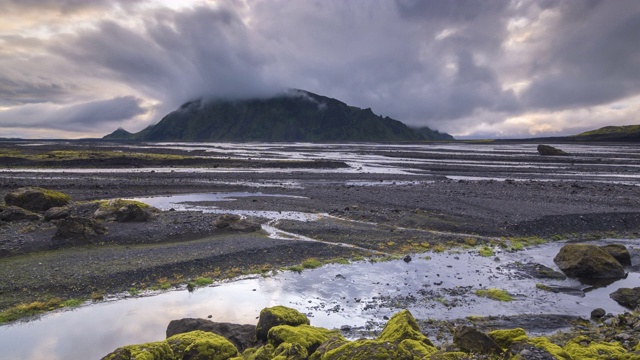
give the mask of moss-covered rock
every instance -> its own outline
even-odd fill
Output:
[[[503,352],[501,347],[490,337],[477,329],[469,326],[461,326],[456,329],[453,338],[453,342],[460,350],[471,353],[490,354],[500,354]]]
[[[172,349],[166,341],[160,341],[158,342],[154,342],[135,345],[131,345],[119,348],[102,358],[101,360],[175,360]]]
[[[329,330],[322,328],[305,325],[292,326],[288,325],[280,325],[271,328],[268,334],[269,343],[273,344],[276,347],[283,343],[299,344],[305,348],[309,354],[314,353],[318,347],[331,338],[341,338],[342,336],[338,330]]]
[[[197,330],[191,332],[174,335],[166,339],[173,352],[176,359],[191,360],[223,360],[240,355],[236,347],[229,341],[223,337],[212,333]]]
[[[438,351],[435,347],[426,344],[422,341],[415,340],[411,339],[407,339],[400,342],[398,346],[400,351],[403,353],[406,351],[412,355],[414,359],[422,359],[427,358]]]
[[[375,340],[357,340],[343,345],[326,353],[322,356],[322,360],[361,360],[378,359],[413,360],[414,358],[412,353],[408,351],[406,347],[401,348],[394,342]]]
[[[17,189],[5,195],[5,203],[9,206],[16,206],[35,212],[45,211],[52,207],[58,207],[68,205],[71,201],[71,197],[68,195],[61,192],[35,187],[26,187]]]
[[[569,341],[564,347],[564,350],[574,359],[617,359],[621,360],[626,359],[631,359],[632,355],[627,352],[618,342],[599,342],[591,341],[587,336],[579,336]],[[639,359],[640,356],[635,355],[635,359]]]
[[[142,202],[132,200],[116,199],[98,201],[99,206],[92,216],[98,219],[108,219],[120,222],[141,222],[148,221],[151,217],[153,212],[158,212],[159,210]]]
[[[429,346],[433,347],[433,343],[422,333],[415,319],[408,310],[402,310],[391,317],[378,337],[378,340],[383,341],[392,341],[399,342],[403,340],[416,340],[424,343]]]
[[[275,349],[272,344],[267,344],[263,346],[256,349],[251,348],[244,351],[243,354],[243,358],[246,360],[272,360]]]
[[[307,350],[303,345],[299,344],[294,344],[286,342],[280,344],[274,351],[274,359],[283,360],[306,360],[309,354]]]
[[[554,259],[554,261],[563,272],[571,277],[591,279],[618,279],[625,276],[624,270],[621,264],[607,252],[603,250],[599,247],[591,244],[566,244],[561,249]]]
[[[534,338],[529,338],[527,342],[537,347],[541,348],[545,350],[557,359],[564,360],[572,360],[572,357],[561,347],[551,342],[548,338],[544,337],[532,337]]]
[[[610,297],[619,304],[623,306],[627,307],[631,309],[634,309],[640,305],[640,287],[633,288],[620,288],[612,293],[611,292]]]
[[[5,207],[0,205],[0,220],[7,222],[30,221],[36,221],[40,219],[39,215],[23,208],[15,206],[9,206]]]
[[[316,351],[309,356],[309,360],[318,360],[322,359],[324,355],[328,352],[348,343],[348,341],[341,336],[337,337],[333,337],[328,340],[321,345]]]
[[[261,311],[256,329],[256,339],[263,341],[268,341],[268,333],[271,328],[280,325],[288,325],[292,326],[305,325],[309,325],[310,322],[307,316],[294,309],[282,306],[275,306],[270,308],[266,308]]]
[[[441,353],[436,353],[432,355],[427,359],[431,360],[466,360],[470,359],[470,358],[469,354],[462,352],[439,352]]]
[[[631,266],[631,258],[630,254],[628,250],[624,245],[620,244],[610,244],[599,247],[608,253],[618,261],[621,265],[626,266]]]
[[[527,335],[524,329],[520,328],[515,328],[513,329],[509,329],[495,330],[488,333],[489,337],[491,337],[502,349],[506,349],[510,347],[512,343],[519,341],[527,340]]]

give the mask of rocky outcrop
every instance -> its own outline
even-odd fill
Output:
[[[134,203],[130,203],[132,204],[127,204],[117,209],[114,213],[116,221],[121,222],[142,222],[147,221],[151,218],[151,214],[148,211],[138,204]]]
[[[107,234],[107,228],[99,222],[91,218],[77,217],[69,217],[60,221],[57,225],[57,229],[54,238],[61,239],[68,239],[73,241],[90,239],[103,234]]]
[[[210,320],[204,319],[184,318],[186,319],[175,320],[171,321],[166,330],[166,337],[168,338],[174,335],[198,330],[213,333],[224,337],[230,341],[241,351],[243,351],[248,348],[261,346],[263,343],[257,341],[255,337],[256,329],[256,325],[243,325],[227,323],[214,322]]]
[[[548,145],[543,145],[541,144],[537,146],[537,150],[540,155],[547,156],[566,156],[571,154],[569,154],[564,151]]]
[[[35,187],[26,187],[17,189],[5,195],[5,203],[10,206],[13,205],[34,212],[40,212],[45,211],[53,207],[65,206],[71,202],[71,197],[68,195],[61,192]]]
[[[9,206],[5,207],[0,207],[0,220],[5,222],[28,221],[35,221],[40,219],[39,215],[20,207],[14,206]]]
[[[623,306],[627,307],[633,310],[640,305],[640,287],[636,287],[634,288],[621,288],[610,294],[610,298],[611,298],[619,304]]]
[[[72,210],[69,206],[65,206],[63,207],[53,207],[48,209],[44,214],[44,220],[46,221],[50,221],[59,220],[71,216]]]
[[[97,210],[96,209],[92,216],[98,219],[109,220],[120,222],[144,222],[150,220],[154,211],[158,211],[157,209],[141,202],[129,200],[116,199],[105,201],[101,201]]]
[[[276,307],[266,308],[261,311],[256,329],[256,336],[257,340],[264,341],[268,341],[268,334],[270,329],[276,326],[283,325],[297,326],[300,325],[310,325],[310,322],[307,316],[294,309],[282,306],[274,306]]]
[[[555,264],[568,276],[571,277],[587,279],[619,279],[624,277],[625,273],[621,264],[607,252],[597,246],[589,244],[568,244],[563,246],[554,259]]]
[[[498,355],[502,353],[502,349],[491,337],[475,328],[467,326],[460,326],[455,331],[453,339],[454,344],[463,351],[471,353],[488,354],[493,354]]]
[[[610,244],[599,247],[608,253],[619,262],[622,266],[631,266],[631,258],[630,254],[628,250],[624,245],[620,244]]]

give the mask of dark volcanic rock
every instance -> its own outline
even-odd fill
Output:
[[[217,228],[223,229],[228,228],[231,224],[240,220],[242,218],[238,215],[230,214],[224,214],[217,216],[213,221],[213,225]]]
[[[223,229],[227,229],[234,230],[242,232],[252,232],[257,231],[261,229],[261,225],[252,221],[246,219],[242,219],[240,216],[232,214],[222,214],[214,219],[213,224],[216,228]]]
[[[541,264],[535,263],[528,263],[524,264],[520,264],[514,265],[518,270],[527,275],[534,278],[545,279],[553,279],[562,280],[567,279],[565,275],[553,269]]]
[[[604,250],[617,260],[621,265],[626,266],[631,266],[631,258],[630,254],[628,250],[624,245],[620,244],[611,244],[599,247]]]
[[[537,150],[540,155],[549,156],[563,156],[570,155],[564,151],[548,145],[544,145],[540,144],[542,145],[538,145]]]
[[[635,309],[640,303],[640,287],[633,288],[621,288],[610,294],[610,298],[611,298],[618,303],[623,306],[627,307],[631,309]]]
[[[608,253],[597,246],[589,244],[567,244],[561,248],[560,252],[555,256],[554,261],[567,276],[588,279],[619,279],[624,277],[625,273],[621,264]]]
[[[75,217],[69,217],[64,219],[57,224],[57,230],[54,237],[59,239],[82,240],[89,239],[106,233],[107,231],[106,227],[99,222],[91,218]]]
[[[0,220],[8,222],[19,221],[35,221],[40,219],[39,215],[25,209],[19,207],[13,206],[9,206],[7,207],[0,207]]]
[[[67,206],[63,206],[65,207],[53,207],[47,210],[44,214],[44,220],[46,221],[59,220],[71,216],[71,210],[72,209]]]
[[[463,351],[471,353],[490,354],[501,354],[502,350],[498,344],[489,336],[473,327],[465,326],[460,326],[455,331],[453,339],[454,344]]]
[[[263,346],[263,343],[258,341],[255,336],[256,325],[245,325],[226,323],[219,323],[204,319],[186,318],[184,319],[170,321],[165,334],[167,338],[177,334],[190,332],[196,330],[214,333],[223,336],[234,344],[241,352],[248,348]]]
[[[593,310],[590,315],[591,319],[599,319],[605,316],[607,311],[602,308],[597,308]]]
[[[16,206],[35,212],[45,211],[52,207],[64,206],[70,203],[71,199],[68,195],[60,192],[34,187],[27,187],[17,189],[5,195],[5,204]]]
[[[116,221],[121,222],[141,222],[148,221],[151,217],[150,212],[143,208],[139,205],[134,203],[130,203],[123,206],[116,210],[114,214]]]

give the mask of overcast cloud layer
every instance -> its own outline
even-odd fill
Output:
[[[289,88],[299,88],[335,98],[417,126],[427,126],[461,137],[522,137],[566,135],[604,126],[640,123],[640,2],[636,0],[597,1],[511,0],[397,0],[195,1],[125,0],[0,0],[0,137],[100,137],[120,127],[134,132],[154,123],[186,101],[199,97],[239,98],[271,95]]]

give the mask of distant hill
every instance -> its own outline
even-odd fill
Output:
[[[640,125],[630,125],[626,126],[608,126],[595,130],[584,132],[570,137],[575,140],[584,141],[615,141],[613,142],[621,141],[636,142],[640,141]]]
[[[165,116],[160,122],[137,133],[130,133],[121,128],[102,138],[108,140],[177,141],[409,141],[432,140],[454,140],[451,135],[434,131],[428,128],[412,129],[401,122],[390,118],[376,115],[369,108],[362,109],[348,105],[338,100],[302,90],[291,90],[286,93],[278,96],[262,99],[204,101],[200,99],[183,104],[180,108]]]

